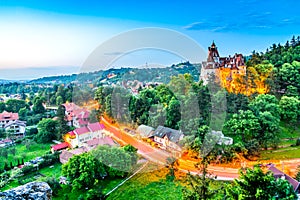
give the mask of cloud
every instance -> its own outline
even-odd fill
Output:
[[[202,21],[198,22],[194,22],[183,27],[184,29],[189,30],[199,30],[215,32],[225,32],[246,30],[247,31],[257,29],[257,30],[268,29],[276,28],[291,25],[299,25],[298,20],[291,18],[278,18],[274,17],[272,13],[268,11],[264,12],[250,11],[244,14],[237,15],[233,18],[224,16],[223,18],[217,17],[213,17],[210,19],[206,19]]]

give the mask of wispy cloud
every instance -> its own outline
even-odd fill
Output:
[[[257,29],[257,30],[277,28],[286,26],[291,25],[300,25],[299,20],[291,18],[281,18],[277,19],[270,11],[264,12],[250,11],[234,18],[227,18],[225,15],[221,21],[219,17],[214,17],[197,22],[194,22],[183,27],[184,29],[189,30],[201,30],[215,32],[226,32],[246,30],[252,30]]]

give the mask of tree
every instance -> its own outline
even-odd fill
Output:
[[[55,139],[56,139],[56,137],[58,130],[57,131],[58,122],[54,120],[50,119],[42,119],[38,124],[38,133],[35,138],[36,141],[40,143],[46,143],[51,141]]]
[[[73,156],[67,163],[62,166],[62,174],[66,176],[69,180],[72,185],[73,189],[74,190],[78,189],[91,188],[95,183],[98,179],[105,177],[106,173],[103,164],[98,161],[100,160],[95,159],[95,157],[88,153],[84,153],[82,154]]]
[[[167,110],[166,122],[166,126],[175,129],[179,129],[179,123],[178,123],[181,119],[181,112],[180,101],[176,99],[173,97],[169,103]]]
[[[65,107],[63,105],[59,105],[58,108],[56,115],[57,117],[57,125],[58,123],[57,131],[58,129],[56,137],[58,140],[61,140],[64,134],[65,134],[70,131],[70,127],[66,124],[68,123],[65,116]]]
[[[280,101],[279,104],[280,112],[282,119],[291,124],[295,125],[295,124],[297,121],[300,114],[300,101],[298,98],[292,97],[283,96]]]
[[[271,113],[274,116],[278,118],[280,118],[279,115],[280,114],[279,110],[278,101],[274,95],[266,94],[259,94],[255,99],[250,102],[249,106],[256,116],[258,116],[260,112],[264,112],[267,111]]]
[[[234,114],[231,119],[226,122],[225,127],[229,128],[230,133],[236,135],[241,138],[243,142],[246,142],[256,137],[261,128],[259,122],[257,118],[251,110],[244,111],[240,110],[238,114]]]
[[[95,189],[91,189],[89,190],[88,190],[86,198],[86,200],[100,200],[105,199],[105,195],[102,193],[103,192]]]
[[[91,152],[91,153],[95,158],[99,160],[99,162],[103,163],[107,172],[110,177],[123,177],[130,171],[131,171],[133,165],[132,162],[132,158],[130,154],[123,149],[121,148],[105,146],[100,146]]]
[[[0,113],[2,113],[5,109],[6,106],[4,102],[0,102]]]
[[[213,199],[213,198],[216,193],[216,192],[211,186],[211,185],[213,181],[214,176],[207,171],[207,167],[209,163],[208,158],[209,157],[204,157],[196,166],[199,170],[198,174],[194,176],[189,173],[187,176],[188,186],[190,187],[185,187],[183,190],[183,199],[186,200],[196,200],[200,199],[202,200]],[[202,175],[197,175],[200,174]]]
[[[62,97],[61,96],[57,96],[56,99],[56,105],[58,106],[64,103],[64,101]]]
[[[33,101],[33,105],[32,109],[35,114],[41,114],[45,112],[45,108],[43,104],[44,100],[44,99],[39,97],[35,97]]]
[[[6,109],[9,113],[10,112],[18,113],[20,109],[25,107],[27,106],[25,101],[24,100],[10,99],[6,102]]]
[[[246,172],[240,171],[240,175],[239,179],[235,179],[232,184],[228,185],[226,189],[226,195],[231,199],[259,200],[272,199],[284,199],[288,200],[288,199],[292,200],[296,198],[296,195],[294,191],[292,186],[285,180],[279,179],[276,180],[271,172],[269,171],[266,173],[263,172],[260,167],[256,166],[252,169],[246,168]]]

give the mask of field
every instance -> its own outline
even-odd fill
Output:
[[[27,145],[20,143],[22,144],[17,144],[14,146],[7,149],[7,150],[8,152],[8,158],[6,159],[5,157],[1,156],[0,157],[0,168],[3,168],[5,160],[9,164],[11,161],[15,166],[17,163],[18,158],[21,162],[21,159],[24,159],[24,162],[28,161],[37,157],[41,156],[50,151],[50,143],[44,144],[40,144],[34,143],[30,145],[25,146]],[[13,150],[11,149],[15,149],[15,151],[13,154]],[[2,149],[2,150],[6,150],[6,149]]]

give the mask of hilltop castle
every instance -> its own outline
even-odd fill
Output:
[[[246,68],[243,55],[241,54],[235,54],[232,58],[231,56],[225,57],[220,57],[219,54],[218,50],[214,42],[213,41],[212,45],[208,48],[208,56],[207,60],[202,62],[202,65],[200,79],[204,81],[202,82],[207,85],[209,77],[212,74],[216,76],[216,77],[220,79],[222,85],[225,87],[236,77],[239,75],[245,75],[246,73]]]

